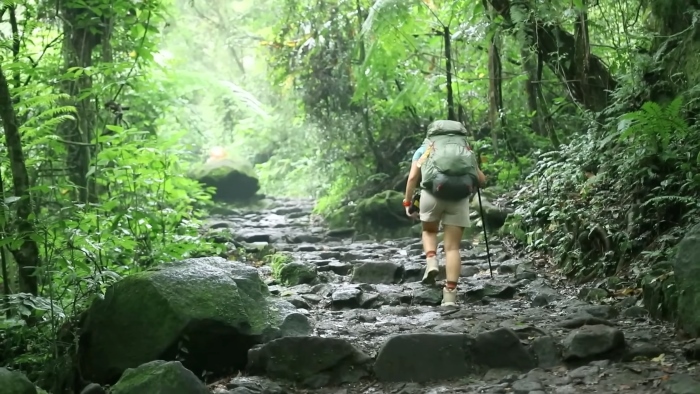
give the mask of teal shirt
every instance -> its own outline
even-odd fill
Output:
[[[420,146],[415,152],[413,156],[413,162],[417,161],[425,152],[426,151],[426,147],[424,146]]]

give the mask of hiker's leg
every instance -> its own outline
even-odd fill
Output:
[[[470,225],[469,212],[469,202],[467,198],[461,201],[450,203],[446,208],[443,219],[444,233],[444,247],[446,259],[446,274],[445,289],[443,293],[443,305],[454,305],[456,302],[456,290],[460,275],[461,269],[461,264],[460,247],[464,229]]]
[[[449,288],[455,288],[459,279],[461,271],[461,263],[460,248],[464,227],[451,225],[444,225],[444,246],[446,262],[446,286]]]
[[[420,217],[422,224],[422,238],[423,248],[426,255],[426,268],[423,278],[423,282],[427,284],[432,284],[439,272],[439,266],[436,254],[438,241],[437,236],[439,228],[440,219],[444,209],[443,204],[427,192],[422,191],[420,202]]]

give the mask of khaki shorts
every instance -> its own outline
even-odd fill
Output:
[[[441,221],[443,225],[448,225],[465,228],[470,226],[470,205],[469,198],[457,201],[445,201],[437,199],[425,190],[421,190],[420,203],[420,220],[423,222],[437,222]]]

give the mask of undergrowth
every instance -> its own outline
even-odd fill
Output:
[[[698,221],[700,216],[700,140],[694,137],[700,130],[686,121],[682,96],[663,107],[653,102],[646,102],[642,107],[574,139],[559,149],[542,153],[516,198],[518,209],[509,219],[504,229],[530,250],[548,254],[565,274],[582,282],[609,276],[629,276],[637,280],[636,285],[641,286],[651,266],[669,261],[673,254],[673,248],[683,235],[684,229]]]

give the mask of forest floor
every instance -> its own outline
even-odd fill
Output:
[[[372,373],[359,381],[338,386],[306,389],[266,377],[241,376],[225,379],[210,385],[213,393],[245,394],[314,393],[512,393],[520,394],[643,393],[700,394],[700,370],[685,357],[698,345],[677,338],[671,324],[650,320],[634,295],[620,298],[594,297],[595,289],[578,289],[564,284],[529,261],[516,258],[497,240],[490,246],[494,276],[490,279],[484,244],[465,244],[462,251],[463,267],[459,287],[463,301],[458,308],[441,307],[440,281],[435,287],[420,284],[424,262],[420,240],[413,237],[378,242],[353,240],[350,232],[330,231],[312,220],[312,200],[275,200],[275,207],[255,212],[242,212],[210,218],[211,227],[226,227],[248,243],[269,244],[292,255],[294,259],[315,265],[319,276],[313,283],[287,287],[275,283],[270,266],[260,265],[260,274],[267,279],[271,292],[290,301],[313,320],[315,336],[343,338],[374,359]],[[404,345],[389,346],[387,340],[401,333]]]

